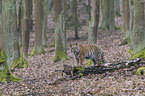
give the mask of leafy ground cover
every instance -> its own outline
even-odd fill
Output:
[[[83,76],[74,80],[67,79],[67,78],[70,78],[66,76],[66,80],[61,81],[62,77],[60,72],[55,72],[55,70],[62,70],[63,68],[63,64],[66,64],[74,66],[76,65],[74,61],[73,57],[69,49],[69,44],[71,43],[88,44],[87,40],[88,36],[89,26],[82,27],[84,28],[79,29],[79,35],[80,39],[78,40],[74,40],[74,32],[71,30],[67,30],[67,42],[68,54],[69,60],[65,60],[53,63],[50,62],[53,60],[54,54],[54,47],[51,47],[45,48],[46,53],[39,55],[33,56],[28,58],[29,60],[29,64],[28,68],[23,68],[19,69],[17,68],[13,69],[12,74],[18,78],[22,78],[23,82],[14,82],[10,81],[4,82],[0,82],[0,96],[20,96],[18,95],[27,96],[27,95],[34,96],[50,96],[57,95],[61,96],[69,95],[76,96],[80,95],[84,96],[87,95],[89,96],[94,95],[98,96],[99,95],[136,95],[136,96],[141,95],[145,95],[145,81],[144,76],[140,76],[136,75],[135,74],[136,69],[132,70],[133,71],[128,71],[128,69],[132,69],[133,68],[128,68],[117,70],[112,72],[108,72],[101,74],[92,74],[85,76]],[[123,33],[120,30],[116,31],[100,30],[99,28],[98,33],[97,45],[103,49],[104,49],[104,53],[105,59],[108,62],[119,62],[126,61],[131,57],[131,53],[128,53],[130,47],[129,45],[119,46],[119,45],[124,39]],[[34,45],[34,38],[35,34],[31,32],[30,39],[30,43],[29,54],[31,53]],[[51,46],[53,39],[53,33],[49,33],[48,36],[48,46]],[[122,26],[122,17],[118,17],[117,19],[116,17],[116,25]],[[52,28],[53,24],[54,23],[50,21],[49,28]],[[84,64],[86,64],[87,60],[84,60]],[[145,66],[145,65],[141,64],[141,66]],[[86,17],[87,16],[81,15],[82,16]],[[54,17],[50,17],[48,18],[52,18]],[[52,83],[56,82],[56,84]]]
[[[145,81],[142,76],[138,76],[134,74],[135,73],[131,71],[127,71],[127,69],[123,69],[117,70],[113,72],[107,72],[103,74],[92,74],[73,80],[69,80],[69,79],[52,85],[51,83],[52,83],[62,78],[61,73],[62,72],[55,72],[55,70],[62,70],[63,68],[63,64],[67,64],[70,65],[75,66],[75,63],[72,55],[70,51],[69,50],[69,44],[72,43],[78,42],[80,44],[86,44],[87,42],[88,26],[86,26],[78,32],[81,39],[77,40],[73,40],[74,33],[70,31],[69,30],[67,36],[68,54],[69,60],[65,60],[54,63],[51,63],[52,60],[54,56],[54,47],[50,48],[45,48],[46,53],[39,55],[38,55],[31,57],[29,55],[29,60],[30,66],[29,64],[28,68],[23,68],[19,69],[15,68],[12,73],[13,75],[17,77],[22,78],[23,82],[15,82],[9,81],[4,83],[0,82],[0,92],[2,96],[14,95],[40,95],[44,96],[48,95],[103,95],[145,95]],[[120,31],[107,31],[99,30],[98,35],[98,46],[104,49],[105,56],[105,60],[108,62],[114,62],[119,61],[117,62],[125,61],[129,59],[131,55],[132,54],[128,53],[129,49],[129,45],[119,46],[119,42],[120,44],[123,39],[123,33]],[[31,33],[31,39],[29,53],[32,51],[34,43],[34,33]],[[53,42],[53,33],[49,33],[48,36],[48,44],[50,47],[52,40]],[[84,65],[86,62],[86,60],[84,60]]]

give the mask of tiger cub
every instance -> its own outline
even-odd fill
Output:
[[[98,48],[96,44],[92,44],[78,45],[77,43],[72,45],[70,44],[71,53],[75,56],[74,57],[76,60],[77,65],[81,66],[83,64],[83,60],[86,59],[91,59],[93,63],[92,66],[96,65],[97,63],[98,67],[101,63],[101,60],[104,64],[105,63],[104,56],[104,52],[100,49]]]

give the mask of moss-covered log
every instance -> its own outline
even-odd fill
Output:
[[[89,74],[101,74],[107,72],[107,71],[112,72],[116,70],[122,69],[125,68],[130,68],[130,67],[135,65],[139,65],[141,60],[137,58],[138,59],[128,61],[126,62],[112,63],[106,63],[102,66],[87,67],[84,68],[75,66],[65,65],[64,66],[64,70],[61,70],[63,75],[64,72],[66,75],[71,75],[74,79],[74,77],[78,77],[85,76]],[[58,71],[57,69],[56,71]]]

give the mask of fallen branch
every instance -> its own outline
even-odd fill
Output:
[[[86,67],[84,68],[76,66],[72,66],[64,64],[64,69],[62,70],[55,70],[57,73],[57,71],[61,71],[62,73],[62,77],[64,78],[57,81],[58,84],[58,81],[66,81],[66,78],[63,77],[64,73],[67,75],[70,75],[72,77],[71,80],[74,79],[82,77],[80,76],[85,76],[89,74],[102,74],[106,72],[113,72],[113,71],[122,69],[127,68],[131,68],[129,67],[137,65],[137,67],[139,66],[141,59],[137,58],[137,59],[124,62],[112,63],[107,63],[103,64],[103,66]],[[57,84],[55,83],[57,82],[53,83],[53,84]],[[133,70],[132,68],[131,70]]]
[[[141,60],[137,58],[138,59],[127,61],[128,62],[123,62],[119,63],[121,62],[117,63],[105,63],[104,66],[99,66],[89,67],[83,68],[83,69],[77,66],[64,65],[64,70],[62,70],[62,76],[64,72],[66,74],[68,75],[70,75],[73,76],[71,77],[76,76],[81,73],[83,74],[83,76],[90,74],[101,74],[107,72],[105,71],[113,72],[113,71],[125,68],[128,68],[135,65],[139,65],[141,63],[139,63]]]

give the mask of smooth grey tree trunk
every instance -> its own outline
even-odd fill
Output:
[[[114,0],[111,0],[110,5],[110,25],[109,23],[110,27],[110,30],[115,30],[115,23],[114,10]]]
[[[29,41],[30,36],[28,35],[30,35],[30,31],[31,27],[30,24],[31,26],[30,20],[31,22],[30,13],[31,10],[29,10],[30,8],[30,4],[31,0],[25,0],[24,3],[25,4],[24,9],[24,14],[23,25],[22,34],[23,32],[22,39],[22,50],[23,58],[28,61],[28,55]]]
[[[35,42],[34,46],[36,51],[36,53],[39,53],[37,54],[41,53],[43,47],[42,46],[42,16],[43,16],[42,12],[43,14],[42,9],[42,1],[40,0],[36,0],[35,3]]]
[[[123,24],[124,24],[123,28],[125,40],[126,38],[130,38],[129,27],[129,22],[130,18],[129,20],[130,15],[129,6],[129,0],[122,0],[123,12]]]
[[[52,61],[52,62],[56,62],[60,60],[67,59],[67,56],[64,49],[66,49],[62,46],[64,46],[63,43],[63,37],[64,39],[63,35],[64,37],[63,33],[64,35],[63,30],[63,11],[62,13],[63,7],[62,8],[63,3],[62,5],[63,1],[61,0],[54,0],[54,4],[55,14],[55,55]]]
[[[145,40],[144,25],[144,4],[140,2],[142,2],[142,0],[134,0],[134,25],[133,29],[134,35],[134,54],[135,54],[140,51],[145,47]]]
[[[77,8],[78,4],[77,6],[77,0],[73,0],[72,3],[73,1],[72,5],[73,3],[72,13],[73,23],[75,34],[75,39],[79,39],[78,32],[78,23],[77,12]]]
[[[13,6],[11,10],[12,20],[12,26],[11,30],[12,38],[12,59],[13,61],[18,58],[20,58],[20,54],[19,41],[19,33],[17,29],[18,29],[17,26],[17,19],[16,6],[16,1],[14,0],[12,0],[12,6]]]
[[[120,11],[120,0],[115,0],[115,15],[117,16],[121,16]]]
[[[1,28],[2,16],[2,0],[0,0],[0,41],[2,41],[2,34],[1,36],[2,33]],[[2,42],[0,42],[0,49],[2,46]]]
[[[63,17],[62,17],[63,31],[62,37],[63,47],[66,55],[67,53],[67,48],[66,35],[66,0],[63,0],[63,6],[62,4],[63,8]]]
[[[134,7],[133,0],[130,0],[130,25],[129,29],[130,33],[130,49],[134,49],[134,34],[133,29],[134,15]]]
[[[100,10],[100,1],[98,0],[93,0],[92,3],[92,19],[91,17],[92,20],[91,21],[89,33],[88,40],[89,43],[96,44],[97,38],[97,33],[99,20]]]
[[[47,23],[48,19],[48,4],[47,0],[43,0],[43,6],[42,4],[43,8],[43,19],[42,23],[43,21],[42,34],[42,45],[43,47],[47,47],[47,35],[48,27]]]

